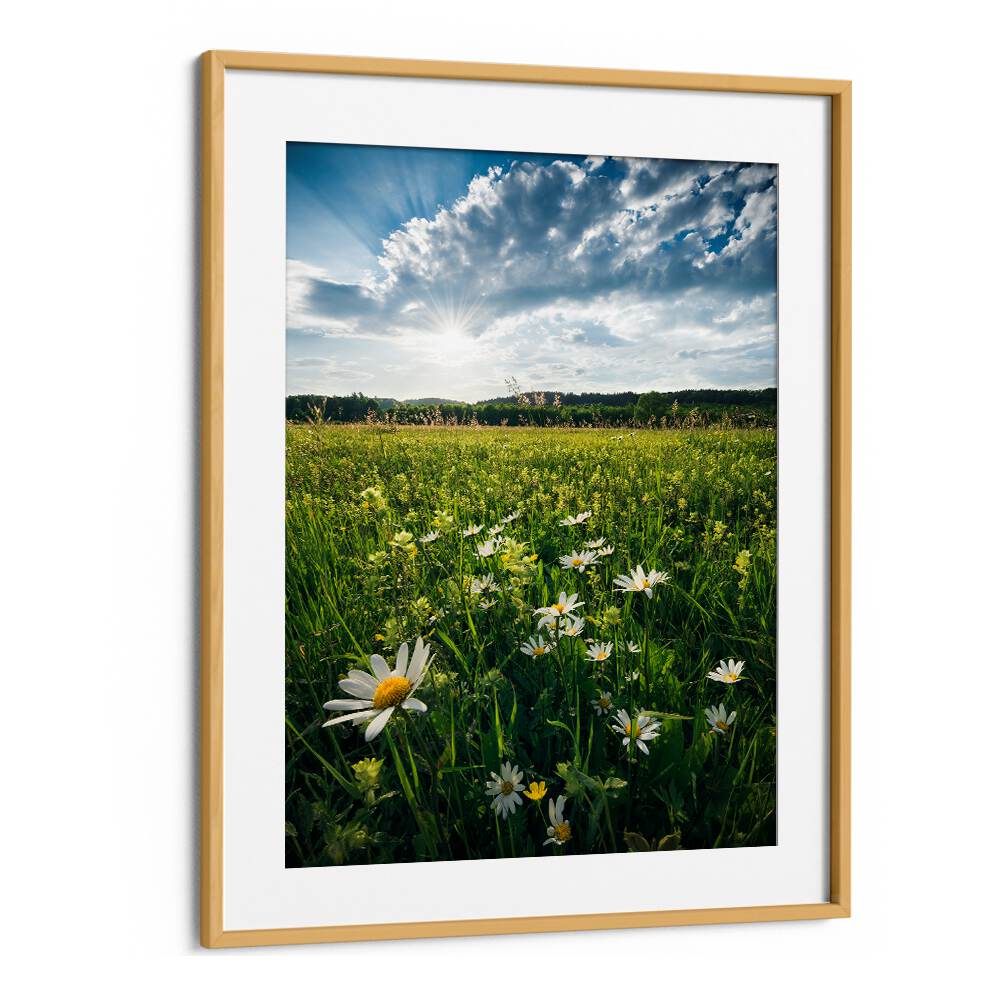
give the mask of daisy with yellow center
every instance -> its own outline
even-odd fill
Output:
[[[727,715],[723,704],[721,702],[719,705],[710,707],[704,710],[710,731],[722,735],[726,735],[736,719],[736,711],[731,712]]]
[[[491,780],[486,783],[486,794],[493,797],[492,808],[501,818],[513,813],[522,800],[520,793],[525,787],[522,782],[523,772],[519,770],[508,762],[503,762],[499,775],[495,772],[491,772]]]
[[[365,741],[370,742],[378,736],[397,708],[425,713],[427,704],[412,696],[425,678],[433,658],[427,645],[418,637],[410,660],[408,643],[404,643],[398,648],[395,667],[391,671],[383,656],[373,653],[370,658],[371,673],[356,669],[350,670],[347,677],[339,682],[341,689],[354,697],[346,699],[335,699],[324,704],[323,708],[328,711],[344,711],[348,713],[326,721],[324,727],[350,721],[356,726],[365,726]]]
[[[731,658],[727,661],[721,659],[718,667],[717,667],[707,675],[708,679],[718,682],[728,684],[732,684],[737,683],[743,679],[741,676],[744,666],[744,661],[737,662]]]
[[[583,608],[583,602],[578,602],[578,594],[567,595],[564,590],[552,605],[536,609],[535,614],[554,617],[560,617],[569,613],[579,608]]]
[[[612,651],[612,643],[591,643],[588,647],[587,658],[595,662],[602,662],[610,658]]]
[[[612,723],[612,729],[623,737],[622,743],[627,749],[633,744],[648,756],[649,750],[645,744],[659,736],[660,722],[640,713],[633,719],[625,709],[619,709]]]
[[[571,515],[564,518],[558,523],[563,526],[570,526],[582,524],[592,516],[592,512],[588,510],[574,516]]]
[[[596,562],[597,556],[593,551],[585,550],[581,552],[573,551],[570,555],[558,557],[561,566],[566,569],[574,569],[581,573]]]
[[[571,838],[571,826],[564,816],[564,810],[566,799],[565,795],[561,795],[554,801],[550,799],[549,806],[549,816],[550,824],[547,828],[547,839],[543,841],[543,845],[553,844],[560,847],[565,845]]]
[[[552,647],[547,638],[539,634],[531,637],[521,645],[520,650],[524,653],[535,658],[542,656],[550,652]]]
[[[624,592],[644,593],[648,599],[652,599],[652,589],[657,585],[663,583],[669,578],[668,574],[655,570],[645,571],[642,565],[638,564],[635,569],[626,574],[622,574],[615,578],[614,583],[615,589]]]
[[[612,696],[610,692],[600,692],[597,697],[590,702],[598,716],[606,715],[614,708]]]
[[[532,781],[525,792],[525,796],[530,799],[537,802],[541,800],[547,793],[547,788],[545,780],[539,781]]]

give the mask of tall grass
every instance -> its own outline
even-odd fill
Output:
[[[774,430],[636,431],[508,428],[393,428],[359,425],[287,425],[286,597],[287,865],[304,866],[761,845],[775,843],[775,544],[776,440]],[[350,724],[322,728],[325,701],[342,696],[337,681],[379,651],[392,664],[398,645],[421,635],[436,655],[421,693],[427,714],[401,711],[371,744]],[[583,639],[563,637],[548,654],[532,659],[519,646],[538,629],[536,611],[562,592],[579,593],[587,623]],[[548,787],[545,800],[524,802],[510,818],[496,818],[484,786],[506,760]],[[609,691],[617,708],[646,713],[661,723],[647,757],[626,746],[590,703]],[[614,591],[613,578],[638,564],[671,575],[650,597]],[[558,558],[603,535],[616,549],[585,573],[559,567]],[[564,846],[545,845],[549,800],[564,794],[572,836]],[[517,511],[521,515],[501,532],[520,546],[485,558],[475,552],[491,526]],[[706,678],[720,658],[745,660],[744,681],[726,686]],[[704,710],[721,702],[738,716],[729,732],[710,733]],[[613,654],[601,664],[586,659],[587,640],[613,643]],[[472,594],[469,578],[491,573],[499,588],[494,594]],[[589,509],[593,515],[582,525],[562,526],[559,520]],[[442,535],[426,545],[418,540],[437,525]],[[485,525],[478,537],[462,538],[462,528]]]

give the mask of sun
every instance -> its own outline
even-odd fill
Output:
[[[424,304],[424,315],[428,332],[433,335],[436,345],[443,351],[458,350],[475,335],[475,328],[481,325],[482,315],[482,305],[478,302],[468,300],[466,296],[452,293],[441,293],[429,297]]]

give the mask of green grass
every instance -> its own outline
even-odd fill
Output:
[[[287,430],[286,597],[286,862],[290,867],[646,850],[749,846],[775,843],[775,552],[776,438],[773,430],[638,431],[501,428],[403,428],[289,423]],[[326,700],[348,697],[337,685],[350,669],[366,669],[374,652],[393,664],[398,645],[420,635],[431,645],[435,660],[417,695],[429,706],[426,714],[401,710],[371,743],[350,723],[323,728]],[[536,660],[519,649],[539,625],[534,610],[553,601],[561,591],[580,594],[586,619],[583,639],[563,637]],[[653,713],[662,726],[648,757],[627,748],[590,703],[602,691],[612,692],[615,708]],[[541,803],[525,800],[511,818],[496,818],[484,785],[505,760],[517,765],[527,782],[545,780],[549,792]],[[558,558],[603,535],[616,550],[584,574],[560,568]],[[615,591],[611,581],[637,564],[671,575],[647,597]],[[564,794],[571,838],[565,846],[545,845],[549,800]],[[502,534],[520,545],[485,559],[475,554],[489,527],[520,510]],[[728,686],[705,679],[710,669],[731,656],[746,663],[742,682]],[[728,734],[709,733],[703,709],[721,702],[738,717]],[[488,609],[469,589],[469,578],[491,572],[499,586]],[[613,655],[600,665],[587,659],[587,640],[613,643]],[[455,524],[429,545],[419,541],[436,520]],[[589,509],[586,523],[566,528],[559,520]],[[485,525],[478,537],[462,539],[461,528]]]

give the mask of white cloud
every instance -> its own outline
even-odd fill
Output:
[[[774,384],[776,301],[775,287],[776,169],[770,166],[646,160],[611,160],[595,157],[583,163],[524,161],[474,177],[463,196],[431,217],[406,220],[384,238],[377,272],[356,283],[338,282],[305,262],[288,261],[288,326],[292,337],[320,334],[346,341],[363,339],[374,354],[368,365],[335,373],[380,395],[438,395],[469,398],[498,394],[505,374],[517,374],[523,384],[565,389],[634,388]],[[393,382],[405,375],[388,369],[405,368],[413,391],[400,392]],[[312,369],[310,353],[289,367]]]

